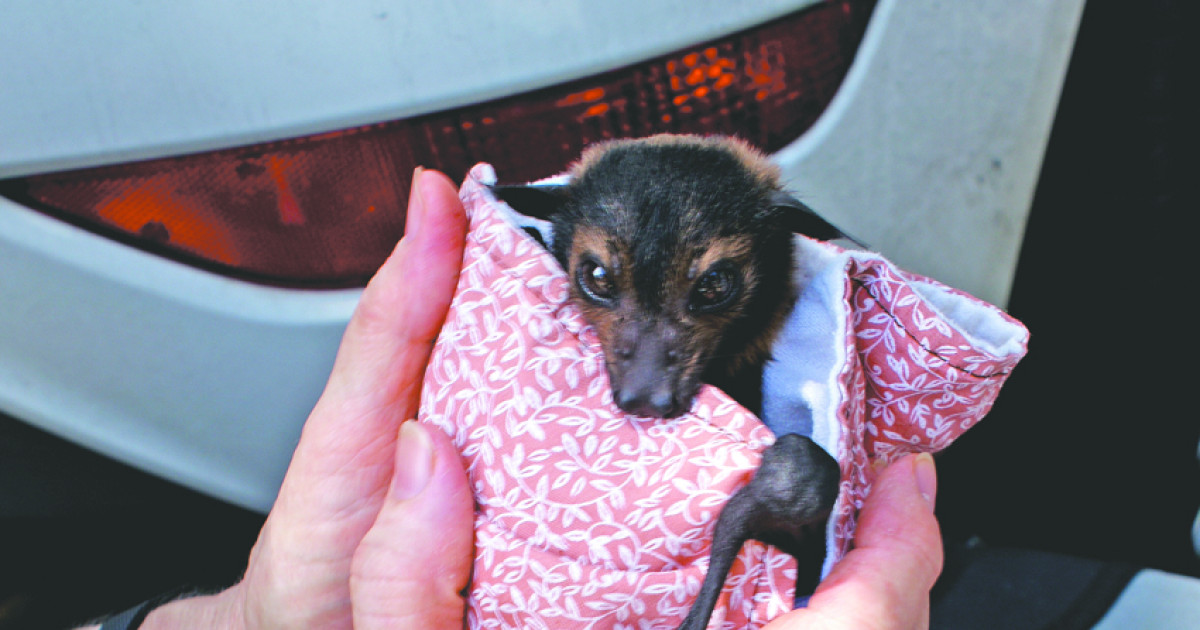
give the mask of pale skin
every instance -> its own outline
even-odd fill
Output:
[[[177,628],[374,628],[461,629],[473,553],[473,501],[459,455],[445,434],[414,422],[423,373],[452,297],[462,259],[467,222],[453,182],[439,172],[417,170],[409,203],[409,231],[368,286],[346,332],[327,386],[307,421],[277,499],[253,549],[242,581],[219,593],[175,601],[155,609],[140,626],[146,630]],[[943,564],[940,532],[932,511],[937,484],[932,457],[908,456],[879,471],[862,512],[854,548],[822,583],[805,609],[790,612],[767,625],[768,630],[842,629],[907,630],[929,626],[929,591]]]

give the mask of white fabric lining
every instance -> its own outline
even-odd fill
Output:
[[[942,285],[931,282],[914,281],[909,284],[932,308],[942,315],[943,320],[953,327],[979,349],[997,357],[1003,357],[1023,354],[1028,340],[1028,332],[1022,328],[1018,330],[1012,323],[1003,319],[995,308],[980,302],[965,299]]]

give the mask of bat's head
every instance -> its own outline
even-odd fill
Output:
[[[533,212],[550,217],[553,227],[552,251],[569,276],[572,298],[596,332],[602,345],[615,403],[624,411],[641,416],[670,417],[686,412],[706,375],[730,374],[765,360],[770,342],[795,298],[791,282],[792,234],[796,227],[797,202],[780,191],[776,169],[760,154],[737,140],[684,136],[659,136],[645,140],[609,142],[589,148],[573,169],[569,185],[539,191],[553,208]]]

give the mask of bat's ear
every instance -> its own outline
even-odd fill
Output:
[[[491,190],[497,198],[505,202],[518,213],[542,220],[548,220],[560,211],[569,197],[568,187],[564,185],[534,185],[501,185],[491,186]]]
[[[818,240],[827,241],[841,238],[849,240],[864,248],[868,247],[862,241],[849,235],[824,219],[808,206],[795,197],[783,191],[777,191],[771,194],[770,203],[783,217],[785,228],[795,233],[801,234]]]

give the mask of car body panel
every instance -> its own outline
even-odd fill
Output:
[[[905,269],[918,272],[1003,307],[1007,303],[1028,213],[1084,2],[997,2],[941,3],[879,2],[857,57],[838,94],[817,124],[797,141],[775,155],[789,181],[809,205]]]
[[[0,100],[0,177],[178,154],[267,141],[417,115],[512,94],[625,65],[751,26],[811,4],[816,0],[762,0],[736,11],[720,0],[669,1],[652,3],[559,1],[513,2],[490,0],[469,3],[360,0],[300,5],[285,1],[182,0],[160,3],[119,0],[85,4],[66,0],[14,0],[6,3],[0,27],[0,59],[19,61],[0,64],[0,83],[11,97]]]
[[[444,3],[351,2],[297,16],[294,5],[179,2],[168,7],[127,1],[84,7],[75,3],[22,0],[7,6],[0,49],[0,78],[0,177],[187,152],[384,120],[525,90],[654,55],[788,12],[797,3],[765,3],[753,12],[731,12],[724,3],[629,4],[562,2],[517,9],[498,2],[478,3],[478,14],[454,16]],[[236,504],[265,512],[271,505],[303,422],[322,388],[358,290],[310,291],[260,286],[219,276],[128,247],[0,198],[0,411],[123,461]],[[1002,305],[1007,299],[1028,209],[1083,2],[987,1],[880,0],[848,79],[818,124],[775,157],[807,203],[902,266]],[[512,29],[490,25],[499,14]],[[414,40],[425,54],[406,53]]]
[[[305,418],[322,389],[341,335],[361,290],[318,292],[291,291],[230,280],[118,244],[0,199],[0,363],[0,405],[6,413],[132,465],[240,505],[263,509],[270,505]]]

